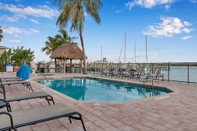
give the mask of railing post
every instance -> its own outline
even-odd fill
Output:
[[[162,81],[164,81],[164,76],[162,72]]]
[[[168,64],[168,81],[169,83],[170,75],[170,61]]]
[[[94,63],[94,75],[96,71],[96,63]]]

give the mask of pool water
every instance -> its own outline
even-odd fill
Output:
[[[87,101],[102,102],[126,102],[139,99],[155,96],[172,92],[166,88],[153,87],[135,84],[126,83],[107,80],[92,78],[66,78],[64,79],[55,79],[41,80],[37,80],[37,82],[57,91],[77,100]]]

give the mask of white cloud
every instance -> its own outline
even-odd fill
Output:
[[[32,32],[37,33],[39,32],[39,30],[31,29],[32,28],[28,29]]]
[[[46,1],[45,4],[50,4],[50,2]]]
[[[12,27],[5,29],[4,27],[3,29],[3,33],[9,34],[10,35],[17,34],[21,34],[22,32],[23,31],[19,28],[13,27]]]
[[[31,29],[27,30],[26,30],[22,28],[12,27],[8,27],[10,28],[3,28],[3,33],[7,33],[6,34],[18,36],[20,34],[29,35],[33,33],[38,33],[38,31],[36,30]]]
[[[39,24],[39,22],[33,19],[31,19],[29,20],[36,24]]]
[[[10,22],[15,22],[19,20],[19,18],[15,16],[10,17],[6,15],[2,16],[0,18],[2,20],[6,20]]]
[[[186,21],[183,22],[185,26],[191,26],[191,23],[190,23]]]
[[[8,40],[9,42],[18,43],[22,41],[19,40]]]
[[[193,36],[184,36],[186,37],[182,37],[181,39],[186,40],[191,38]]]
[[[176,0],[133,0],[131,3],[130,1],[125,4],[129,9],[130,10],[135,6],[140,6],[146,8],[151,8],[156,6],[159,5],[169,4],[174,2]],[[165,7],[167,8],[171,7],[169,6]]]
[[[129,8],[130,11],[133,7],[134,5],[135,7],[135,2],[128,2],[124,5]]]
[[[187,28],[187,26],[191,26],[191,23],[187,22],[188,21],[181,22],[181,20],[175,17],[162,17],[159,19],[163,21],[162,22],[157,24],[156,26],[152,25],[148,27],[147,27],[146,31],[143,31],[143,34],[146,35],[150,35],[154,37],[161,36],[171,37],[172,36],[175,34],[185,33],[189,33],[195,29],[189,28]]]
[[[166,10],[168,10],[170,7],[169,3],[168,5],[165,5]]]
[[[119,14],[120,13],[125,12],[122,10],[115,10],[114,12]]]
[[[197,3],[197,0],[189,0],[189,2],[196,3]]]
[[[59,14],[58,10],[50,8],[50,7],[46,5],[42,6],[40,6],[36,8],[30,6],[24,7],[21,5],[15,6],[17,5],[9,4],[4,4],[0,2],[0,10],[4,10],[12,12],[15,16],[23,17],[25,18],[27,16],[42,17],[46,18],[50,18],[50,19],[59,15]]]
[[[194,29],[183,28],[182,31],[188,33],[189,33]]]

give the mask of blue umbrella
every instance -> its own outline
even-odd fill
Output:
[[[25,64],[22,64],[20,68],[17,73],[17,76],[24,80],[28,80],[29,79],[29,75],[34,71],[30,68],[29,67],[29,66]]]

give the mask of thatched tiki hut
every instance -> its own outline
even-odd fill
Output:
[[[55,69],[57,73],[57,59],[65,61],[64,62],[63,66],[64,72],[65,74],[66,61],[70,59],[70,67],[72,72],[72,60],[80,60],[80,67],[81,69],[80,70],[82,74],[82,62],[84,54],[83,52],[76,44],[72,43],[67,43],[69,44],[64,44],[60,46],[52,53],[50,57],[51,59],[55,59]],[[86,58],[87,60],[87,57]]]

